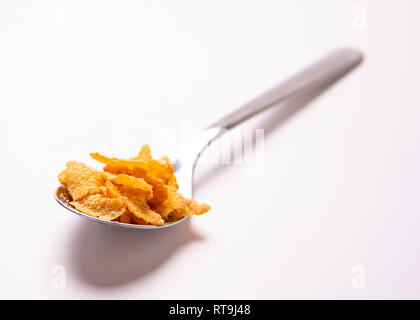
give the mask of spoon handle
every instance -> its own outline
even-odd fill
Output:
[[[309,90],[317,89],[345,74],[362,62],[363,58],[361,53],[352,49],[340,49],[319,60],[312,65],[258,97],[239,108],[211,125],[210,128],[215,128],[230,129],[257,114],[293,96],[298,95]]]
[[[312,90],[320,89],[325,86],[331,84],[343,76],[363,61],[363,55],[357,51],[350,49],[341,49],[330,54],[294,76],[248,103],[224,117],[200,133],[183,147],[174,158],[173,167],[179,178],[179,191],[188,197],[192,197],[192,183],[195,166],[203,151],[216,139],[237,125],[255,115],[289,98],[300,95]]]

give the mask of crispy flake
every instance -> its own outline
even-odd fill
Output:
[[[93,194],[100,192],[99,187],[104,185],[105,179],[104,173],[94,169],[82,163],[74,161],[68,161],[66,170],[60,173],[58,177],[61,184],[67,188],[71,195],[74,200],[78,200],[83,198],[88,195]]]
[[[123,198],[107,198],[100,194],[94,194],[96,195],[91,195],[82,200],[70,202],[75,208],[83,213],[87,214],[94,217],[109,221],[114,220],[121,216],[125,212],[127,204],[127,199]]]

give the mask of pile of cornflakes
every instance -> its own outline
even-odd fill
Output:
[[[80,212],[104,220],[145,225],[147,224],[161,226],[167,222],[173,221],[191,215],[200,215],[210,210],[210,206],[206,204],[199,204],[194,200],[187,199],[177,192],[178,186],[172,165],[168,157],[164,157],[158,160],[152,158],[149,146],[145,144],[135,158],[127,159],[110,158],[96,153],[91,153],[92,158],[104,164],[103,171],[99,171],[82,163],[74,161],[68,161],[66,169],[58,175],[59,182],[68,190],[72,198],[71,205]]]

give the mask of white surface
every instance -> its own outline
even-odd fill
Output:
[[[118,298],[420,298],[419,268],[420,112],[418,88],[420,71],[418,36],[420,4],[416,1],[179,1],[62,1],[4,1],[0,1],[0,139],[2,147],[0,197],[2,207],[0,298]],[[196,179],[196,197],[213,205],[212,211],[179,228],[155,232],[133,232],[109,229],[67,213],[54,202],[52,193],[57,184],[56,174],[72,159],[94,164],[88,153],[96,151],[111,155],[128,156],[136,153],[141,144],[150,143],[155,155],[161,155],[174,148],[164,137],[182,135],[181,131],[198,129],[252,98],[331,50],[342,46],[361,48],[367,58],[363,65],[301,111],[276,127],[276,111],[261,116],[246,127],[265,129],[264,171],[258,173],[240,165],[217,167],[203,164]],[[66,269],[66,289],[57,291],[51,284],[55,264]],[[355,290],[355,265],[366,272],[366,290]],[[366,8],[367,22],[362,30],[353,27],[358,6]]]

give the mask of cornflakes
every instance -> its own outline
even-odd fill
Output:
[[[136,157],[129,159],[110,158],[97,153],[91,153],[92,158],[104,164],[103,171],[99,171],[82,163],[73,161],[68,162],[65,170],[58,174],[58,178],[61,184],[65,187],[72,197],[71,205],[81,212],[100,219],[125,223],[162,226],[166,222],[173,221],[190,215],[200,215],[210,210],[210,206],[206,204],[200,204],[193,200],[184,198],[178,191],[178,184],[169,158],[153,159],[148,145],[144,145]]]

